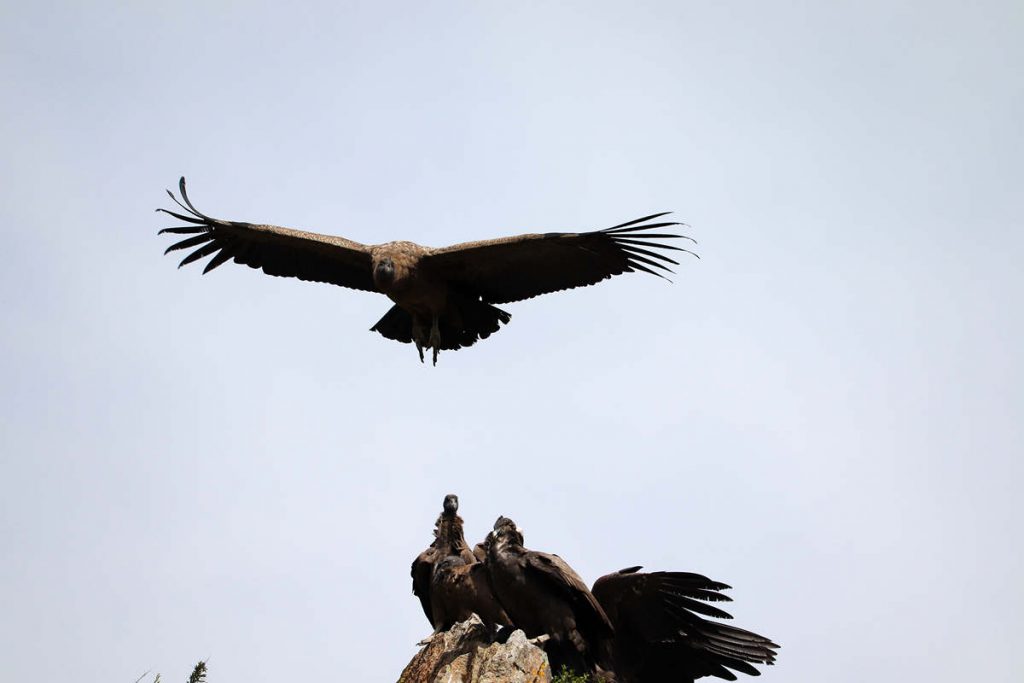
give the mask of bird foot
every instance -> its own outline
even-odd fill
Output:
[[[414,318],[411,333],[412,339],[417,349],[421,363],[424,363],[424,348],[428,348],[429,344],[425,331],[425,327]]]
[[[436,366],[438,355],[440,350],[441,340],[437,317],[434,317],[428,341],[428,346],[432,349],[433,361],[433,365]]]
[[[537,646],[541,646],[552,638],[549,634],[542,634],[542,635],[529,639],[528,638],[528,642],[532,644]]]

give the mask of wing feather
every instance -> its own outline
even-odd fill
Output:
[[[208,256],[215,255],[203,270],[204,274],[233,258],[235,262],[261,270],[271,275],[328,283],[359,290],[376,291],[372,277],[372,260],[369,247],[341,237],[325,235],[275,226],[214,219],[198,211],[187,196],[184,176],[179,181],[180,200],[168,189],[168,196],[186,213],[165,209],[158,210],[190,225],[165,228],[159,232],[192,236],[171,245],[165,253],[209,243],[186,256],[179,267]]]
[[[228,260],[232,258],[234,251],[231,247],[224,247],[204,266],[203,275],[221,265]]]
[[[185,257],[179,264],[179,268],[190,263],[207,256],[219,250],[219,247],[214,243],[212,244],[208,244],[197,249]]]
[[[662,212],[653,214],[617,225],[607,229],[608,231],[619,230],[641,223],[659,218],[671,214],[670,210],[669,212]]]
[[[668,214],[658,213],[606,229],[588,232],[531,234],[458,244],[429,251],[420,264],[466,293],[480,297],[484,302],[497,304],[526,299],[552,292],[591,285],[619,274],[638,270],[663,277],[650,266],[673,272],[661,263],[650,259],[656,248],[696,253],[661,242],[666,239],[692,239],[685,236],[668,233],[649,233],[651,229],[684,224],[672,222],[647,223]]]
[[[753,664],[773,664],[779,646],[767,638],[752,632],[703,618],[701,614],[728,620],[732,615],[703,603],[729,601],[728,597],[718,592],[729,587],[699,574],[676,572],[640,573],[637,566],[599,578],[593,588],[593,594],[605,609],[616,630],[617,656],[642,670],[647,681],[714,676],[735,681],[734,670],[751,675],[760,675]]]
[[[411,573],[413,594],[418,597],[427,620],[433,625],[434,620],[430,598],[430,585],[433,566],[438,559],[438,552],[432,547],[426,550],[415,559],[411,566]]]
[[[208,233],[204,233],[199,235],[188,238],[171,245],[164,252],[165,255],[173,251],[189,248],[209,241],[213,239],[213,236]]]
[[[579,617],[588,620],[598,633],[611,634],[613,630],[611,622],[601,605],[578,575],[566,562],[556,555],[537,551],[527,551],[525,557],[527,569],[532,570],[535,576],[542,576],[546,582],[554,587],[576,605]]]

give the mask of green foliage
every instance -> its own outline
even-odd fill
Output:
[[[205,683],[206,679],[206,671],[207,669],[205,661],[199,661],[193,671],[188,680],[188,683]]]
[[[206,683],[207,666],[205,661],[199,661],[194,668],[189,678],[187,683]],[[162,679],[161,674],[157,673],[153,679],[152,683],[162,683]],[[144,674],[134,683],[141,683],[146,674]]]
[[[563,666],[556,676],[553,678],[551,683],[592,683],[591,679],[588,675],[575,673]]]

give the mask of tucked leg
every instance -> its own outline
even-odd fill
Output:
[[[421,363],[425,362],[423,350],[426,345],[424,342],[426,336],[422,325],[418,317],[414,316],[413,318],[412,331],[412,336],[418,352]]]
[[[441,337],[439,329],[439,316],[435,314],[432,319],[432,324],[428,344],[433,350],[433,365],[436,365],[441,343]]]

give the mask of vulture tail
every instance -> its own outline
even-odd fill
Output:
[[[467,347],[499,330],[502,324],[508,323],[511,317],[508,313],[496,307],[478,300],[466,297],[457,297],[452,300],[449,309],[439,322],[443,350],[452,350]],[[395,304],[371,329],[387,338],[404,343],[412,343],[412,326],[413,322],[411,314]]]
[[[502,324],[507,324],[510,320],[510,314],[494,306],[473,298],[459,297],[449,302],[451,312],[440,319],[440,326],[442,349],[453,350],[470,346],[479,340],[485,339],[499,330]]]
[[[408,312],[396,305],[395,305],[369,330],[378,332],[384,337],[404,343],[410,343],[412,340],[412,317]]]

